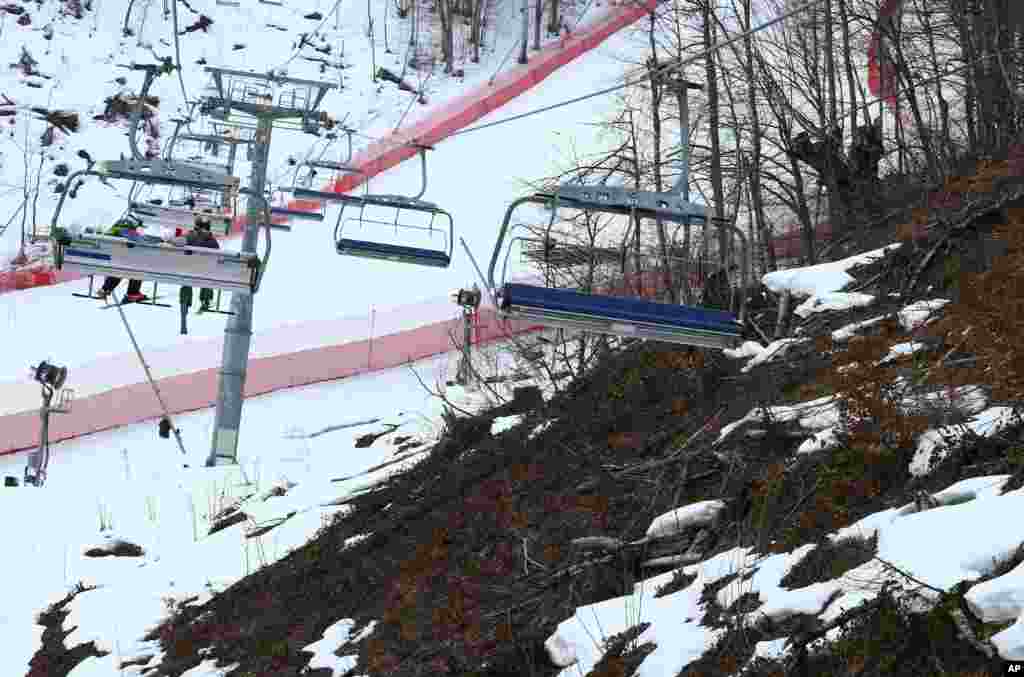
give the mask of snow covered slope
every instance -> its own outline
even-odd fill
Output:
[[[586,149],[595,143],[595,130],[584,125],[610,108],[611,100],[605,96],[509,124],[455,138],[440,144],[431,156],[428,198],[447,208],[455,216],[457,235],[465,238],[482,264],[488,258],[496,227],[507,203],[523,189],[523,182],[552,172],[570,144]],[[275,236],[272,261],[255,305],[254,330],[261,334],[285,325],[367,315],[372,307],[380,311],[439,296],[476,279],[471,264],[460,250],[449,270],[437,271],[338,257],[333,250],[329,225],[296,223],[293,232]],[[86,282],[19,292],[0,297],[0,317],[7,334],[19,337],[0,357],[0,383],[25,382],[25,366],[47,357],[73,368],[122,355],[130,347],[114,310],[100,311],[95,304],[70,297],[70,291],[83,291]],[[621,71],[619,61],[633,50],[630,37],[617,35],[596,51],[569,66],[493,116],[504,117],[608,85]],[[346,90],[330,96],[324,107],[340,118],[345,110],[362,110],[362,118],[348,119],[376,133],[401,119],[408,96],[388,87],[377,93],[365,77],[346,79]],[[179,337],[174,309],[133,308],[129,313],[142,348],[167,350],[223,335],[223,316],[198,317],[191,322],[189,337]],[[275,57],[269,49],[231,51],[200,32],[182,38],[183,51],[234,67],[265,68],[286,60],[291,52],[283,47]],[[124,205],[111,198],[112,190],[94,182],[85,186],[67,215],[84,223],[110,221]],[[72,155],[83,146],[96,158],[126,146],[122,128],[95,128],[72,136],[60,155],[75,167],[83,164]],[[276,133],[271,155],[272,177],[289,185],[287,156],[304,154],[316,139],[289,132]],[[416,192],[419,182],[419,167],[408,163],[371,182],[371,189],[382,192]],[[257,28],[268,20],[264,13],[286,11],[259,4],[234,10],[209,9],[215,19],[226,11],[224,20]],[[347,59],[367,69],[365,39],[355,40],[353,24],[342,23]],[[55,69],[64,74],[56,94],[70,108],[69,71],[81,74],[52,54]],[[175,80],[163,77],[154,92],[170,102],[180,99]],[[498,64],[467,68],[467,80],[489,77]],[[133,41],[127,41],[121,59],[145,57]],[[437,101],[456,90],[450,81],[434,85]],[[305,62],[298,58],[289,65],[293,76],[318,77],[318,73],[294,70]],[[105,55],[93,54],[95,69],[109,69]],[[186,83],[203,81],[198,72],[186,68]],[[278,32],[269,28],[259,39],[270,44]],[[499,45],[512,45],[511,34],[498,36]],[[320,346],[313,331],[303,347]],[[117,22],[103,14],[108,34]],[[302,26],[300,10],[288,20]],[[408,119],[419,113],[414,107]]]

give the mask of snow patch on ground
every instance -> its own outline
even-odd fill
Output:
[[[511,416],[497,417],[493,420],[490,432],[493,435],[498,435],[505,431],[510,429],[521,423],[524,417],[523,415],[509,415]]]
[[[910,472],[916,476],[926,475],[933,463],[941,460],[947,450],[958,443],[966,436],[971,434],[981,437],[989,437],[1018,422],[1018,417],[1014,415],[1012,407],[997,406],[982,411],[964,425],[952,425],[926,431],[919,438],[915,454],[910,463]]]
[[[711,500],[694,503],[657,516],[648,527],[646,534],[647,538],[656,538],[678,533],[688,528],[706,526],[713,523],[720,512],[726,506],[722,500]]]
[[[885,255],[888,250],[899,246],[899,244],[893,244],[882,248],[836,261],[823,263],[811,266],[790,269],[768,273],[762,277],[762,283],[773,292],[779,294],[788,292],[798,297],[808,297],[823,296],[840,290],[855,280],[846,271],[860,265],[866,265]]]
[[[915,302],[907,306],[898,312],[898,320],[905,330],[912,331],[928,323],[934,316],[937,311],[952,301],[945,299],[932,299]]]
[[[741,359],[747,357],[753,357],[741,369],[741,373],[747,373],[755,367],[766,363],[785,354],[791,346],[807,342],[807,339],[785,338],[771,342],[766,348],[753,341],[744,342],[738,349],[727,349],[723,351],[728,358]]]
[[[342,619],[327,628],[322,635],[322,639],[303,648],[315,654],[309,664],[309,669],[314,670],[323,668],[331,670],[334,676],[341,675],[354,668],[357,662],[357,657],[353,655],[339,656],[333,655],[336,649],[347,642],[356,642],[360,641],[371,633],[376,625],[375,621],[370,623],[360,632],[353,637],[351,631],[356,623],[350,619]]]
[[[794,314],[805,319],[813,314],[828,311],[842,311],[870,305],[876,300],[872,295],[860,293],[829,292],[815,295],[809,298],[794,309]]]
[[[832,332],[832,339],[836,342],[844,342],[856,335],[862,330],[875,325],[886,319],[886,316],[879,316],[870,319],[850,324]]]

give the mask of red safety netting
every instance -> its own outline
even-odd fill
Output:
[[[454,350],[452,338],[461,336],[462,318],[458,318],[372,339],[250,360],[245,387],[245,397],[253,397],[282,389],[341,379],[391,368]],[[162,412],[149,384],[142,382],[75,400],[71,412],[50,420],[50,441],[55,442],[162,417]],[[158,386],[172,415],[214,406],[217,390],[217,369],[211,369],[159,379]],[[39,417],[35,410],[0,417],[0,428],[4,433],[0,445],[0,455],[37,447],[39,435]],[[477,328],[477,343],[485,343],[540,329],[537,325],[499,320],[489,308],[480,312],[484,320]]]
[[[885,43],[885,38],[880,27],[894,21],[903,0],[883,0],[879,10],[878,20],[874,31],[871,36],[868,51],[868,84],[869,92],[874,96],[882,98],[891,107],[895,107],[897,100],[898,83],[897,78],[897,71],[889,50]]]

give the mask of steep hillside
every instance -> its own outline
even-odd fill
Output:
[[[1017,520],[1023,482],[1017,313],[1005,312],[1020,301],[1024,188],[1005,161],[984,163],[972,175],[945,186],[964,199],[957,209],[924,212],[919,227],[891,232],[895,245],[817,267],[768,275],[767,288],[799,297],[789,336],[766,347],[751,343],[724,356],[652,343],[611,342],[600,360],[543,404],[522,402],[475,416],[448,415],[446,432],[424,460],[352,500],[353,512],[337,518],[307,544],[202,604],[183,603],[150,637],[163,651],[131,668],[147,675],[181,675],[196,665],[240,675],[681,675],[1003,675],[1004,659],[1024,659],[1019,574],[1024,536]],[[523,416],[511,429],[492,428],[495,418],[518,412]],[[769,305],[757,311],[763,323],[775,320]]]

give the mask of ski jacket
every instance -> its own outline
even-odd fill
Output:
[[[186,245],[193,246],[219,249],[219,243],[210,231],[205,230],[193,229],[186,236]]]
[[[107,233],[108,235],[116,237],[122,237],[134,240],[140,239],[141,237],[137,230],[130,229],[126,224],[118,223],[113,226]]]

